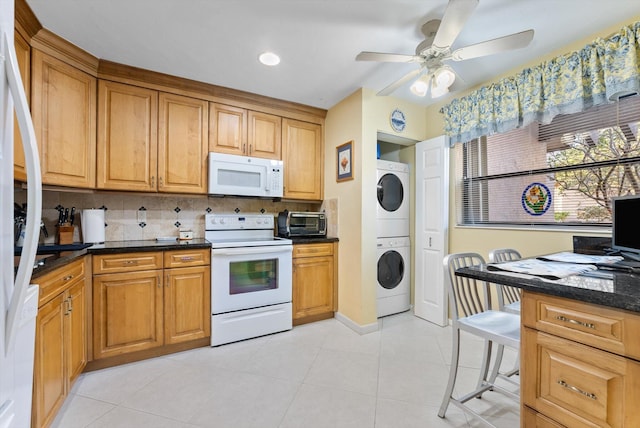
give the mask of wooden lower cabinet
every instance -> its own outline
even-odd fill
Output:
[[[333,317],[337,304],[337,250],[334,243],[321,243],[317,244],[300,244],[294,245],[293,256],[293,324],[297,325]]]
[[[45,427],[50,425],[59,409],[62,405],[78,375],[82,372],[87,362],[87,297],[84,270],[79,267],[84,265],[82,259],[55,271],[45,277],[39,279],[41,289],[40,294],[40,305],[36,323],[36,332],[32,413],[32,427]],[[52,296],[51,290],[59,292]],[[74,272],[79,271],[83,272],[77,276]]]
[[[554,427],[558,426],[577,427],[640,427],[640,414],[635,412],[635,406],[640,400],[640,362],[637,358],[637,334],[640,318],[637,314],[556,297],[536,294],[524,291],[522,302],[523,327],[522,332],[521,395],[523,406],[523,427]]]
[[[151,270],[147,271],[118,273],[93,276],[93,316],[94,324],[93,335],[94,359],[98,359],[135,351],[139,351],[163,345],[163,303],[162,270]]]
[[[210,249],[205,249],[93,255],[93,348],[95,360],[121,356],[140,351],[159,349],[164,346],[195,341],[210,337]]]
[[[165,344],[173,344],[203,338],[210,336],[211,327],[210,298],[210,266],[195,266],[197,267],[178,268],[165,270],[164,311],[164,319],[165,323],[164,334]]]

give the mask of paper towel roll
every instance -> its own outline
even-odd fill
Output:
[[[105,240],[105,230],[104,209],[85,209],[82,213],[82,225],[83,243],[103,243]]]

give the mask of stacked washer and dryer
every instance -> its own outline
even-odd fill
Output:
[[[377,222],[377,316],[381,317],[405,311],[410,309],[410,265],[409,170],[408,164],[384,160],[377,160],[377,206],[376,210]]]

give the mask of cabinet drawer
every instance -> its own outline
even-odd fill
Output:
[[[308,257],[322,256],[326,256],[333,255],[333,243],[321,243],[319,244],[298,244],[293,246],[293,258]]]
[[[63,267],[62,267],[42,276],[34,282],[40,285],[39,294],[39,305],[42,305],[78,281],[84,279],[84,258],[80,258]]]
[[[210,261],[211,249],[198,249],[196,250],[186,250],[164,251],[164,268],[169,268],[184,267],[210,265]]]
[[[125,253],[102,255],[93,255],[93,275],[120,272],[138,271],[149,270],[162,269],[163,265],[162,252],[141,252],[137,253]]]
[[[635,407],[640,399],[640,390],[637,386],[640,381],[640,363],[636,361],[525,327],[523,331],[523,357],[522,378],[529,380],[521,385],[523,403],[568,427],[609,427],[638,426],[639,420],[635,413]]]
[[[524,291],[522,302],[522,321],[524,325],[529,327],[625,356],[640,360],[640,343],[637,339],[637,333],[640,329],[640,315],[618,309],[614,310],[602,306],[561,298],[533,293]]]

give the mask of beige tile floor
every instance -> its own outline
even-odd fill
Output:
[[[406,312],[382,318],[379,331],[365,335],[359,335],[334,319],[296,327],[291,331],[213,348],[207,347],[88,373],[80,376],[53,424],[57,428],[103,427],[116,428],[180,428],[184,427],[249,428],[381,428],[480,427],[478,421],[468,418],[454,406],[450,406],[445,419],[438,418],[437,413],[447,380],[451,346],[451,329],[436,326]],[[511,428],[519,425],[519,404],[495,392],[488,392],[479,400],[472,400],[474,407],[499,427]],[[481,357],[482,341],[463,334],[458,389],[475,386]],[[503,367],[511,367],[518,354],[506,350]]]

